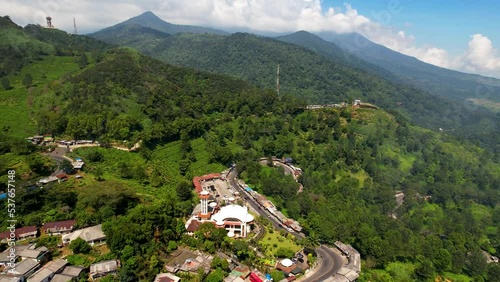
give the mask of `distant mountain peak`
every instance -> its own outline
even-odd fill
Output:
[[[92,36],[96,35],[102,37],[102,33],[108,32],[115,29],[125,25],[129,25],[134,24],[149,28],[154,29],[161,32],[169,34],[186,33],[199,33],[220,34],[225,35],[229,33],[221,30],[206,27],[186,25],[179,25],[168,22],[159,17],[151,11],[146,11],[139,15],[131,18],[123,22],[117,24],[111,27],[106,28],[93,34]]]
[[[143,13],[128,20],[127,21],[134,19],[137,20],[147,20],[151,21],[152,20],[166,22],[151,11],[147,11]]]

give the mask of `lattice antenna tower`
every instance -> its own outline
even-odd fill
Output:
[[[76,23],[76,21],[75,17],[73,18],[74,24],[74,29],[73,34],[76,34],[74,35],[78,34]]]

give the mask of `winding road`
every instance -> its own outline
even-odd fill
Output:
[[[336,275],[343,265],[343,257],[328,246],[324,245],[321,245],[315,250],[317,254],[319,266],[313,270],[313,274],[309,277],[302,279],[301,282],[319,282],[324,281]],[[238,181],[236,168],[232,168],[227,175],[226,179],[227,179],[231,187],[240,193],[255,212],[257,212],[260,216],[267,217],[270,221],[275,229],[279,230],[281,229],[286,231],[298,238],[304,238],[303,234],[294,231],[290,232],[283,228],[280,222],[265,209],[264,209],[257,203],[253,197],[249,197],[246,191],[239,186],[237,182]]]

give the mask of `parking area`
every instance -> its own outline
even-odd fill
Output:
[[[212,181],[212,182],[215,187],[217,194],[219,194],[222,199],[227,199],[231,197],[234,197],[233,192],[234,192],[228,185],[225,181],[218,179],[216,179]]]

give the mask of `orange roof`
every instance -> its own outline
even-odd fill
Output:
[[[203,181],[209,180],[222,177],[220,173],[212,173],[214,174],[210,174],[202,176],[194,177],[193,179],[193,183],[195,187],[196,192],[199,193],[203,190],[200,182]]]

